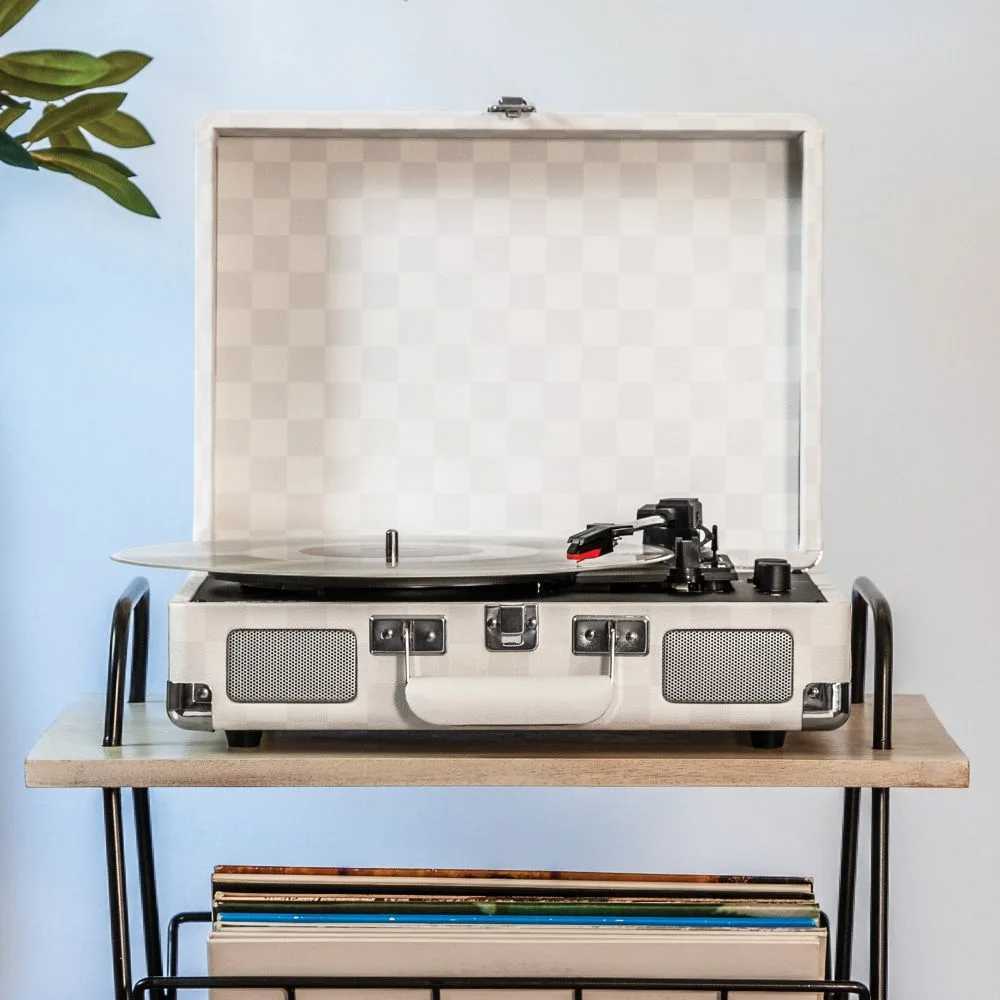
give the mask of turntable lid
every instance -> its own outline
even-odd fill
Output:
[[[701,496],[708,521],[722,526],[722,547],[742,566],[764,553],[811,565],[820,550],[819,345],[821,134],[807,117],[772,115],[585,116],[250,114],[221,117],[206,128],[200,162],[195,538],[235,539],[365,534],[394,523],[402,532],[564,536],[589,521],[624,521],[652,497]]]

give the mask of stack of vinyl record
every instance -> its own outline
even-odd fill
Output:
[[[365,869],[222,866],[213,875],[213,925],[209,940],[209,970],[212,975],[512,976],[690,978],[823,978],[827,941],[810,879],[731,876],[515,871]],[[215,991],[215,1000],[270,1000],[268,992]],[[316,990],[309,1000],[340,995]]]

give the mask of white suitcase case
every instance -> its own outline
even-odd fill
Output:
[[[849,602],[810,570],[820,556],[820,259],[821,133],[809,118],[769,115],[551,115],[244,114],[215,119],[204,127],[200,155],[196,403],[195,539],[225,541],[341,537],[399,529],[404,559],[407,539],[441,532],[481,539],[529,534],[560,539],[591,521],[629,518],[639,505],[663,495],[699,496],[737,566],[750,568],[758,556],[784,557],[799,569],[791,595],[663,601],[646,593],[505,598],[487,593],[318,599],[261,595],[193,575],[171,603],[168,705],[178,725],[226,730],[237,743],[256,741],[261,730],[424,730],[478,727],[632,730],[737,729],[761,734],[838,725],[847,714]],[[439,632],[445,648],[411,656],[378,651],[373,619]],[[501,607],[536,624],[533,644],[489,648],[488,623]],[[577,622],[593,619],[624,642],[616,658],[578,649]]]

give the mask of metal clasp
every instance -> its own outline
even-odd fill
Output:
[[[373,655],[394,655],[403,654],[404,656],[443,655],[446,651],[446,620],[444,616],[404,618],[385,618],[373,616],[369,619],[370,651]]]
[[[411,664],[411,634],[410,627],[412,622],[408,620],[404,620],[402,626],[402,633],[404,660],[404,675],[405,681],[408,685],[412,677]]]
[[[618,643],[617,625],[614,618],[610,618],[608,622],[609,669],[609,679],[615,680],[615,672],[616,650]]]
[[[501,650],[530,651],[536,649],[538,637],[538,617],[537,604],[512,605],[496,604],[485,606],[485,645],[487,649],[497,651]]]
[[[625,617],[580,615],[572,619],[572,654],[620,657],[629,656],[646,656],[649,650],[649,634],[648,621],[642,616],[631,616]]]
[[[486,110],[491,113],[499,113],[510,119],[515,119],[534,112],[536,107],[522,97],[516,96],[503,96]]]

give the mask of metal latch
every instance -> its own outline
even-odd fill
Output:
[[[533,604],[512,604],[508,605],[487,605],[485,609],[485,645],[488,650],[509,650],[530,651],[536,648],[538,624],[537,606]]]
[[[536,107],[522,97],[516,96],[502,96],[496,103],[488,108],[488,112],[502,114],[508,118],[515,119],[534,112]]]

